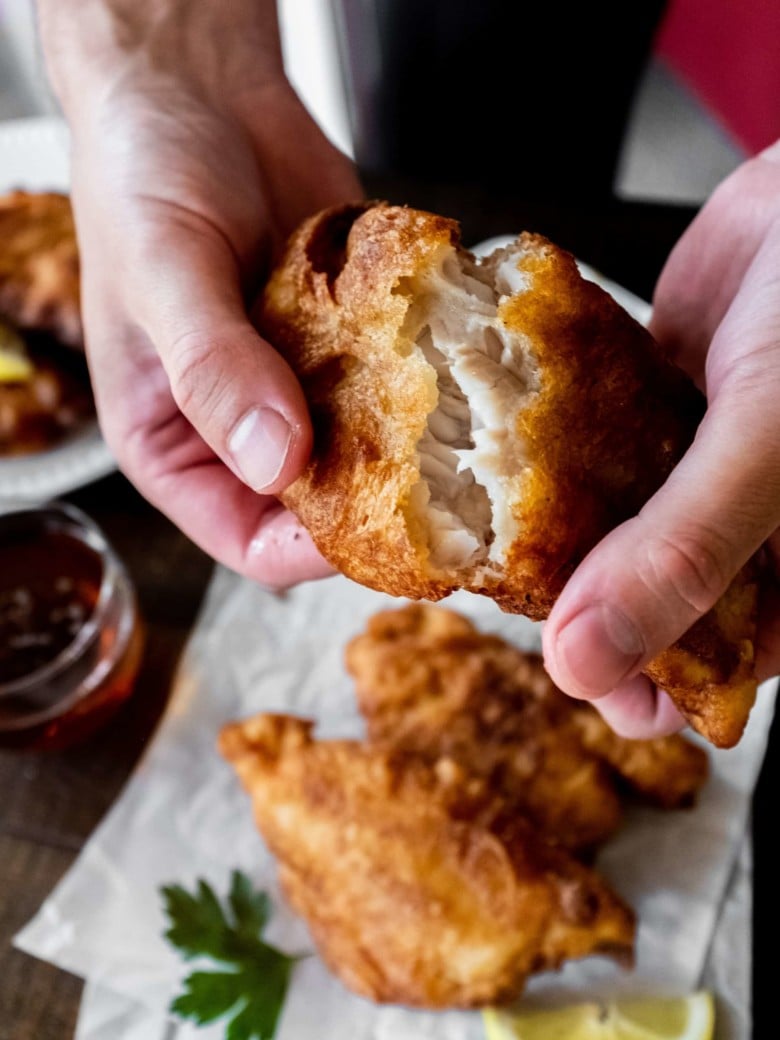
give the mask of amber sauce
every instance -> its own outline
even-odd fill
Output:
[[[0,546],[0,747],[39,750],[62,748],[88,736],[112,714],[131,692],[142,654],[143,634],[137,622],[125,649],[101,683],[62,713],[28,726],[8,725],[2,692],[3,686],[35,675],[48,666],[57,667],[60,656],[69,652],[84,626],[91,619],[98,600],[104,569],[99,554],[77,539],[57,530],[29,536],[19,535]],[[94,654],[110,653],[117,634],[108,626],[97,634]]]

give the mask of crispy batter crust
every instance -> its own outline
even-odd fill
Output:
[[[74,221],[68,197],[63,194],[16,191],[0,198],[0,314],[18,329],[48,332],[65,345],[81,348],[84,344],[80,313],[79,263]]]
[[[412,209],[380,205],[325,212],[307,222],[292,239],[286,257],[269,282],[263,302],[261,328],[301,377],[315,420],[315,447],[309,469],[282,497],[310,529],[322,553],[357,581],[401,595],[435,600],[464,585],[493,595],[506,610],[545,618],[575,565],[603,534],[634,513],[664,480],[689,443],[703,412],[703,398],[687,379],[663,357],[651,337],[603,291],[580,277],[572,257],[538,236],[521,235],[522,269],[531,279],[532,290],[506,299],[499,312],[507,329],[527,337],[542,374],[542,389],[519,415],[517,434],[529,445],[530,473],[522,473],[521,535],[514,544],[502,578],[434,572],[428,564],[423,534],[409,508],[408,495],[419,478],[418,443],[437,396],[432,370],[402,331],[411,301],[408,284],[460,242],[456,222]]]
[[[707,753],[679,735],[644,741],[627,740],[614,734],[591,705],[565,696],[554,685],[537,654],[524,652],[497,636],[481,633],[464,617],[438,606],[417,604],[374,614],[365,630],[346,646],[346,666],[355,679],[359,705],[372,740],[434,759],[450,756],[471,774],[482,778],[536,825],[551,840],[572,849],[586,849],[604,841],[621,822],[621,792],[625,787],[651,804],[668,809],[691,805],[708,775]]]
[[[348,741],[313,741],[310,722],[287,716],[262,715],[225,728],[219,745],[252,797],[257,825],[279,864],[280,879],[291,905],[304,917],[323,959],[348,987],[371,1000],[432,1008],[473,1007],[511,1000],[519,994],[529,973],[556,968],[565,960],[600,952],[630,962],[634,936],[634,914],[596,873],[540,839],[525,820],[503,810],[502,800],[487,798],[479,782],[467,776],[451,760],[443,759],[431,766],[410,755]]]
[[[678,709],[692,727],[718,747],[730,748],[739,741],[756,696],[753,641],[757,622],[759,589],[755,565],[748,565],[738,575],[712,609],[697,622],[673,645],[650,662],[644,672],[657,684],[668,691]]]
[[[358,206],[313,218],[292,238],[286,260],[272,277],[265,294],[261,330],[291,364],[302,383],[312,415],[316,441],[309,468],[283,495],[282,499],[303,521],[321,552],[338,568],[360,583],[415,598],[441,599],[457,587],[446,575],[430,572],[422,532],[409,520],[409,494],[420,477],[416,448],[437,398],[435,378],[429,365],[398,339],[410,302],[398,285],[418,273],[456,240],[457,228],[454,222],[409,210]],[[345,248],[350,258],[341,266]]]
[[[566,703],[562,712],[548,695],[551,684],[536,655],[526,654],[497,637],[479,634],[466,618],[439,607],[419,604],[382,612],[370,619],[367,630],[354,638],[346,647],[345,662],[355,681],[359,706],[372,741],[418,754],[432,762],[445,755],[498,791],[512,809],[528,818],[548,840],[575,851],[589,852],[609,837],[622,822],[621,802],[608,768],[585,749],[571,725]]]
[[[609,531],[634,514],[663,483],[692,440],[705,408],[704,399],[685,375],[668,361],[650,335],[599,287],[582,279],[572,256],[539,236],[524,234],[519,239],[520,263],[529,288],[504,298],[497,312],[505,328],[524,339],[539,371],[540,388],[518,407],[515,435],[524,443],[528,465],[503,483],[519,530],[502,566],[448,571],[431,566],[424,525],[411,500],[411,490],[420,480],[419,442],[438,397],[435,373],[403,327],[413,301],[412,283],[459,245],[458,224],[427,212],[384,205],[360,205],[322,212],[301,226],[266,289],[260,315],[261,329],[293,366],[302,383],[314,417],[315,445],[308,469],[281,497],[305,524],[324,557],[353,580],[393,594],[436,601],[460,586],[492,596],[504,610],[543,620],[581,559]],[[755,694],[752,658],[756,586],[745,580],[724,628],[723,610],[712,610],[698,625],[696,635],[653,662],[648,674],[662,677],[691,724],[715,744],[728,747],[739,739]],[[726,668],[723,646],[737,647],[734,670]]]

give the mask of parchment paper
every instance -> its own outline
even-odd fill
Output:
[[[224,722],[262,710],[281,710],[319,718],[322,736],[357,736],[363,731],[342,661],[343,647],[375,611],[400,603],[339,578],[306,585],[278,597],[223,570],[217,574],[181,666],[169,708],[152,745],[125,790],[69,872],[16,941],[19,947],[91,980],[78,1040],[215,1040],[224,1033],[220,1025],[199,1030],[170,1022],[164,1015],[184,970],[161,936],[165,926],[158,887],[171,881],[191,885],[200,876],[225,892],[231,869],[240,868],[271,893],[277,910],[268,935],[286,951],[311,950],[305,927],[287,910],[276,887],[274,865],[252,823],[249,800],[215,749],[216,732]],[[599,858],[599,868],[637,911],[640,920],[636,969],[630,974],[602,959],[568,965],[563,972],[533,979],[527,990],[527,1000],[604,996],[617,991],[685,993],[700,985],[730,881],[738,888],[747,875],[735,871],[744,836],[750,798],[765,747],[773,704],[773,687],[764,685],[744,738],[735,750],[711,753],[712,776],[695,810],[670,813],[638,808]],[[478,1014],[427,1014],[374,1006],[347,993],[313,957],[297,968],[279,1030],[279,1040],[423,1040],[475,1040],[483,1034]],[[447,604],[473,618],[483,629],[499,633],[526,647],[539,646],[539,628],[525,619],[504,615],[487,599],[457,593]],[[749,944],[749,900],[728,899],[729,929],[725,959],[739,957],[742,969]],[[749,1021],[748,989],[729,969],[716,978],[731,979],[726,1022]],[[723,1037],[744,1040],[733,1029]]]

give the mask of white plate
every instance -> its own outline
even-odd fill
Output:
[[[96,421],[92,420],[57,445],[46,451],[24,456],[0,459],[0,499],[42,500],[60,495],[98,479],[116,468],[115,462],[99,431]],[[11,121],[0,124],[0,194],[14,189],[67,191],[69,187],[68,140],[66,127],[61,120],[47,117]]]
[[[604,276],[592,267],[578,260],[578,267],[583,277],[598,284],[614,298],[635,320],[646,326],[649,322],[651,314],[651,305],[630,291]],[[498,236],[484,241],[473,247],[472,251],[479,256],[487,255],[496,249],[511,244],[515,239],[511,236]]]

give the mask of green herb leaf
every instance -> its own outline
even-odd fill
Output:
[[[179,885],[165,886],[161,891],[165,902],[165,911],[171,922],[171,927],[164,936],[188,959],[198,956],[208,956],[218,960],[230,960],[230,955],[226,945],[231,930],[212,888],[202,879],[198,883],[197,894],[192,895]]]
[[[244,995],[242,975],[232,972],[196,972],[189,975],[184,981],[185,991],[171,1004],[171,1011],[184,1018],[192,1018],[199,1024],[210,1023],[225,1014],[241,1002],[242,1006]]]
[[[232,875],[229,902],[237,928],[241,933],[255,937],[262,931],[268,922],[271,910],[269,896],[264,892],[255,892],[252,888],[251,883],[246,876],[239,871],[234,871]]]
[[[254,891],[247,877],[236,870],[232,876],[226,907],[222,906],[210,886],[200,880],[193,895],[180,886],[166,886],[161,890],[170,924],[166,937],[189,960],[195,957],[207,957],[228,966],[229,970],[192,972],[184,981],[184,992],[171,1004],[171,1012],[200,1024],[209,1023],[228,1015],[225,1040],[272,1040],[283,1004],[292,968],[297,959],[284,954],[264,942],[260,936],[270,917],[270,901],[266,893]]]

